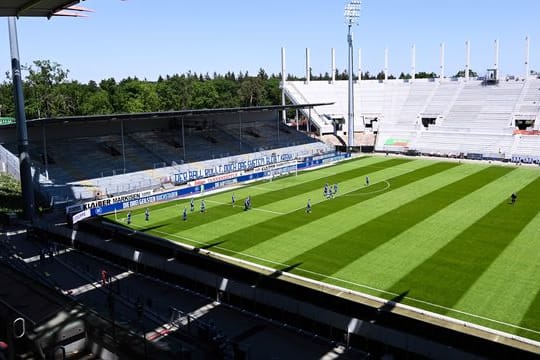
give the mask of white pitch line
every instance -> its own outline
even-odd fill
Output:
[[[387,190],[390,186],[390,183],[386,180],[384,180],[379,182],[373,183],[373,185],[377,184],[381,182],[385,182],[388,186],[383,189],[363,194],[356,195],[351,193],[356,191],[359,189],[355,188],[345,192],[341,192],[334,197],[349,196],[362,196],[370,194]],[[288,212],[281,212],[260,208],[254,207],[250,209],[260,211],[265,212],[277,215],[287,215],[300,210],[305,209],[305,206],[300,206],[302,207],[295,208]],[[205,199],[205,201],[209,203],[213,203],[221,205],[226,205],[230,203],[217,201],[215,200]],[[330,200],[328,199],[325,199],[317,201],[313,201],[312,204],[314,205]],[[155,212],[163,210],[169,210],[170,212],[170,207],[164,207],[151,211]],[[177,206],[181,208],[181,204],[176,204],[172,207]],[[126,218],[119,218],[122,220]]]
[[[266,191],[271,191],[269,192],[275,191],[280,189],[278,188],[274,188],[258,186],[246,186],[252,189]]]
[[[351,194],[343,195],[349,197],[364,196],[378,193],[383,192],[390,188],[391,187],[390,183],[386,180],[384,180],[379,182],[378,182],[371,185],[372,186],[379,183],[386,183],[386,187],[380,189],[367,192],[363,192],[355,194]],[[365,188],[369,190],[369,186]]]
[[[251,210],[255,210],[259,211],[266,212],[279,215],[285,215],[288,213],[278,212],[262,208],[253,207],[249,209]],[[207,200],[207,202],[212,203],[220,204],[221,205],[225,205],[229,204],[229,203],[212,200]],[[241,206],[243,205],[239,205],[239,207]]]
[[[527,331],[533,333],[540,334],[540,331],[531,329],[490,318],[475,314],[447,307],[437,304],[414,298],[406,296],[405,299],[431,306],[448,311],[464,315],[513,328]],[[367,285],[353,282],[345,279],[338,278],[333,276],[312,271],[296,267],[295,270],[330,279],[343,283],[393,296],[399,296],[400,294],[395,293]],[[291,266],[288,264],[282,263],[240,252],[228,249],[221,246],[214,246],[214,248],[222,250],[229,253],[239,255],[275,265],[284,266]],[[179,235],[167,233],[155,230],[153,231],[188,241],[199,244],[206,244],[206,243]]]
[[[523,330],[534,333],[540,334],[540,331],[535,330],[508,323],[494,319],[471,313],[447,307],[437,304],[410,297],[404,297],[404,299],[431,306],[448,311],[464,315],[517,329]],[[399,294],[369,286],[364,284],[357,283],[325,274],[315,272],[298,267],[294,269],[307,273],[323,277],[347,284],[370,290],[375,291],[393,296],[398,296]],[[245,253],[232,250],[219,246],[213,247],[233,254],[241,255],[243,256],[271,264],[282,266],[290,266],[288,264],[277,262]],[[175,234],[172,234],[157,230],[153,230],[154,232],[177,238],[197,244],[205,245],[207,243]],[[345,196],[350,193],[356,191],[357,189],[352,190],[339,195],[341,196]],[[303,207],[290,211],[292,212],[305,208]],[[389,184],[387,180],[382,181]],[[405,172],[415,171],[414,169]],[[316,202],[317,203],[324,201],[324,200]],[[137,226],[142,228],[144,226]],[[287,212],[282,215],[288,214]]]
[[[205,195],[198,194],[191,197],[185,197],[181,198],[171,201],[171,203],[177,203],[172,205],[172,207],[178,206],[181,210],[183,205],[179,202],[183,203],[189,199],[197,197],[198,198],[205,196]],[[292,210],[292,211],[283,213],[281,212],[276,212],[269,210],[260,210],[279,215],[286,215],[291,213],[306,208],[303,206]],[[236,188],[252,188],[267,191],[276,191],[280,189],[269,188],[265,188],[257,186],[251,186],[240,186]],[[364,196],[362,195],[353,195],[355,194],[346,195],[350,193],[359,190],[355,188],[351,190],[346,192],[340,192],[340,194],[335,196]],[[166,211],[170,211],[171,206],[161,208],[152,210],[152,212]],[[408,169],[404,167],[402,175],[415,171],[417,168]],[[366,165],[366,167],[371,167],[377,169],[387,169],[387,167],[378,166],[370,165]],[[127,213],[131,209],[125,209],[119,212],[121,214]],[[216,201],[206,199],[207,202],[221,203]],[[317,201],[313,202],[314,205],[328,199],[324,199],[321,201]],[[126,217],[121,217],[120,220],[125,222]],[[385,182],[390,185],[387,180],[379,181],[381,182]],[[319,179],[313,179],[323,181],[323,177]],[[372,185],[379,183],[378,181]],[[226,204],[225,202],[220,204]],[[106,214],[111,215],[112,213]]]

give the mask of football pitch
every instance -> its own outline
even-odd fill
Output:
[[[149,208],[149,221],[145,220],[145,208],[132,209],[131,227],[163,238],[239,258],[248,261],[386,299],[399,298],[401,303],[532,339],[540,341],[540,168],[437,161],[411,158],[375,156],[361,158],[271,181],[261,182],[195,198],[195,210],[190,212],[190,198],[156,205]],[[335,198],[327,199],[322,192],[326,183],[339,185]],[[126,212],[107,217],[125,224]],[[244,198],[252,198],[252,208],[244,212]],[[518,196],[513,206],[509,198],[514,191]],[[205,200],[206,212],[200,212],[201,199]],[[305,210],[309,198],[312,206],[310,214]],[[181,218],[185,206],[188,220]],[[231,205],[233,192],[236,199],[236,206]],[[364,183],[367,175],[370,181],[369,186]]]

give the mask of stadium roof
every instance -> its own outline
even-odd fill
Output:
[[[284,105],[253,106],[251,107],[224,108],[214,109],[195,109],[172,111],[133,113],[99,115],[77,116],[43,118],[27,120],[28,125],[45,121],[47,123],[64,123],[82,121],[99,121],[128,120],[137,119],[160,118],[196,117],[199,116],[226,113],[258,112],[263,111],[280,111],[290,109],[309,109],[318,106],[330,105],[334,103],[312,103],[308,104]]]
[[[19,17],[45,17],[49,18],[53,16],[84,16],[82,12],[92,11],[91,10],[76,6],[81,0],[0,0],[0,17],[14,16]]]

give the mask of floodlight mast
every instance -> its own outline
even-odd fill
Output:
[[[348,33],[347,37],[348,45],[348,131],[348,149],[350,153],[354,145],[354,91],[353,84],[354,86],[353,66],[354,60],[353,47],[352,26],[358,24],[359,13],[360,11],[361,0],[350,0],[345,7],[345,11],[344,14],[346,23],[348,27]]]

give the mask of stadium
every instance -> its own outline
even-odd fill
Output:
[[[387,63],[382,78],[337,80],[334,60],[330,66],[330,79],[311,80],[308,48],[305,79],[289,81],[286,76],[285,49],[281,49],[282,105],[45,118],[25,121],[28,145],[21,147],[20,124],[9,121],[0,124],[0,170],[30,185],[38,206],[50,209],[24,222],[25,243],[7,230],[2,243],[3,272],[14,292],[3,296],[0,317],[10,331],[0,330],[0,339],[14,333],[9,347],[32,349],[44,358],[73,358],[89,352],[96,358],[220,358],[229,359],[270,358],[436,358],[440,359],[535,358],[540,354],[540,324],[537,250],[540,221],[540,136],[537,120],[540,113],[540,76],[530,70],[527,37],[524,74],[502,76],[498,64],[499,48],[495,41],[494,61],[481,76],[471,76],[468,61],[461,77],[446,76],[442,43],[440,73],[428,78],[415,78],[414,46],[411,50],[411,77],[390,79]],[[198,305],[177,305],[160,286],[182,291],[175,297],[206,299]],[[101,308],[91,293],[102,293],[109,305]],[[69,271],[83,274],[77,281],[65,278]],[[23,165],[25,152],[31,154],[27,173]],[[235,336],[233,328],[245,324],[246,330]],[[92,281],[91,274],[101,271],[102,280]],[[34,205],[25,204],[27,216]],[[218,314],[224,307],[229,315]]]

